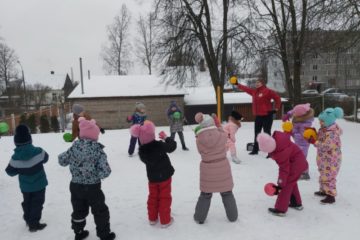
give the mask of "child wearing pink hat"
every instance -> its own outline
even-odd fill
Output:
[[[174,169],[167,154],[176,150],[176,142],[171,138],[166,136],[166,135],[163,131],[159,133],[159,137],[164,141],[159,141],[155,140],[155,125],[150,121],[146,120],[143,124],[136,124],[131,127],[130,130],[132,136],[139,139],[140,143],[139,152],[139,156],[141,160],[146,166],[149,192],[147,204],[148,213],[148,217],[150,225],[155,225],[160,218],[160,223],[163,228],[170,226],[173,222],[173,218],[171,216],[171,205],[172,201],[171,190],[172,175],[174,174]]]
[[[94,119],[87,120],[83,117],[78,118],[80,131],[78,140],[74,141],[71,147],[65,152],[58,156],[59,164],[64,167],[69,165],[72,178],[70,185],[71,199],[73,210],[71,217],[72,228],[75,234],[75,240],[81,240],[88,237],[89,231],[85,230],[87,216],[90,208],[95,220],[97,235],[101,240],[112,240],[116,237],[115,233],[110,231],[110,216],[108,207],[105,203],[105,197],[101,187],[101,180],[106,178],[110,175],[111,171],[110,167],[107,161],[107,156],[103,150],[104,146],[97,142],[100,131]]]
[[[314,120],[314,110],[311,108],[309,103],[305,103],[307,104],[299,104],[297,105],[291,110],[284,115],[282,119],[284,121],[288,121],[292,116],[292,120],[293,128],[291,133],[293,137],[295,142],[300,148],[303,152],[306,158],[307,158],[309,146],[309,142],[308,141],[304,139],[303,134],[306,129],[311,127]],[[301,175],[300,179],[303,180],[310,180],[309,169],[306,169],[304,173]]]
[[[268,153],[270,158],[274,159],[279,167],[279,174],[276,189],[276,194],[278,194],[277,200],[274,208],[269,208],[268,211],[272,214],[278,216],[285,216],[289,206],[290,207],[299,210],[303,209],[300,193],[298,187],[297,182],[303,171],[308,168],[308,164],[304,155],[300,148],[290,140],[290,135],[286,133],[275,131],[272,137],[265,133],[258,134],[257,140],[259,144],[259,149],[264,152]]]

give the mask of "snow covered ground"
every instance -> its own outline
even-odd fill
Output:
[[[309,155],[311,180],[299,183],[305,209],[300,212],[290,209],[284,218],[269,215],[266,208],[274,206],[275,198],[266,196],[263,191],[264,183],[275,182],[277,178],[277,166],[273,161],[265,158],[265,154],[250,157],[245,150],[246,143],[253,139],[253,123],[244,123],[237,135],[238,154],[243,163],[239,165],[231,164],[235,183],[234,191],[239,211],[239,220],[233,224],[227,221],[219,194],[214,194],[207,222],[203,225],[198,225],[192,219],[199,191],[199,155],[196,149],[194,135],[190,126],[185,127],[185,139],[191,151],[185,152],[180,149],[169,155],[176,170],[173,180],[173,198],[172,213],[175,219],[174,224],[167,229],[162,229],[158,226],[149,226],[147,219],[146,201],[147,195],[147,182],[144,164],[135,156],[130,159],[127,155],[129,135],[128,130],[107,131],[99,140],[104,144],[112,170],[111,176],[103,182],[103,188],[110,211],[112,230],[116,232],[118,239],[140,239],[145,240],[166,239],[185,240],[233,239],[252,240],[275,239],[308,240],[357,239],[360,234],[360,192],[358,187],[360,167],[359,157],[360,151],[356,142],[360,135],[360,124],[338,121],[344,130],[343,141],[343,163],[338,180],[338,195],[336,204],[329,206],[319,205],[319,199],[312,194],[318,189],[315,156],[315,148],[310,148]],[[70,216],[71,212],[70,195],[68,188],[70,179],[69,169],[60,167],[57,162],[57,155],[71,146],[62,140],[62,134],[39,134],[33,136],[34,145],[42,146],[50,155],[50,160],[45,166],[49,182],[42,220],[49,225],[43,232],[29,233],[22,219],[21,203],[22,199],[17,178],[11,178],[2,170],[0,178],[0,240],[69,240],[74,238],[70,225]],[[12,137],[1,137],[0,142],[0,170],[5,169],[14,147]],[[92,215],[89,215],[87,228],[90,232],[89,240],[97,239]],[[280,122],[275,122],[274,129],[279,129]],[[156,130],[169,130],[165,127]]]

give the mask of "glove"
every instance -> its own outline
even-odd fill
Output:
[[[316,140],[311,136],[308,140],[309,143],[311,144],[315,144]]]
[[[221,124],[216,114],[212,113],[214,114],[211,115],[214,120],[215,126],[219,128],[221,125]]]
[[[100,131],[103,135],[105,133],[105,129],[104,128],[100,128]]]
[[[269,116],[270,115],[278,113],[277,112],[277,110],[275,108],[274,110],[268,111]]]
[[[127,122],[131,122],[133,119],[133,117],[132,116],[128,116],[126,119]]]
[[[285,122],[290,120],[291,115],[289,114],[284,114],[282,117],[282,121]]]
[[[280,186],[274,185],[273,186],[275,189],[275,191],[274,195],[278,195],[281,191],[282,188]]]
[[[167,136],[165,132],[163,131],[162,130],[159,134],[159,138],[163,140],[167,138]]]

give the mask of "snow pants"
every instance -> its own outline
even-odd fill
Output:
[[[209,193],[201,192],[196,205],[194,217],[194,220],[199,222],[203,222],[206,220],[210,206],[211,203],[212,193]],[[237,208],[236,201],[232,192],[233,191],[227,191],[229,192],[224,192],[220,193],[225,209],[227,217],[230,222],[233,222],[237,220],[238,216],[238,212]]]
[[[301,197],[300,194],[298,187],[297,182],[300,176],[300,175],[292,177],[290,175],[287,183],[286,186],[282,188],[278,196],[275,204],[275,208],[280,211],[285,212],[287,212],[290,201],[290,199],[292,203],[297,205],[301,205],[302,203]]]
[[[131,136],[130,142],[128,150],[128,154],[131,155],[133,154],[135,150],[137,140],[138,141],[140,146],[140,143],[138,139],[138,138]]]
[[[46,188],[43,188],[45,189],[35,192],[22,192],[23,196],[22,209],[23,207],[23,218],[25,221],[30,227],[35,225],[38,224],[41,218],[42,214],[43,205],[45,201],[45,192]]]
[[[228,138],[226,145],[227,151],[230,151],[231,155],[232,156],[236,156],[237,154],[235,143],[236,142],[234,142],[229,139]]]
[[[171,220],[171,205],[172,201],[171,190],[171,185],[172,179],[170,178],[164,181],[156,183],[154,182],[149,182],[148,184],[149,192],[147,204],[148,213],[148,217],[149,221],[156,221],[159,216],[161,224],[168,224]]]
[[[255,119],[255,132],[254,145],[253,152],[258,152],[259,150],[259,148],[257,140],[257,135],[262,132],[262,128],[266,134],[267,132],[270,136],[271,135],[271,131],[273,120],[273,114],[269,114],[265,116],[256,116]]]
[[[177,132],[179,136],[181,144],[182,144],[182,147],[183,149],[187,147],[186,146],[183,133],[184,132],[180,131],[178,132]],[[170,138],[174,140],[175,138],[176,132],[171,132]]]
[[[93,215],[96,226],[97,236],[100,238],[105,238],[110,232],[110,219],[109,210],[105,202],[105,197],[101,189],[101,183],[95,184],[78,184],[70,182],[71,201],[73,209],[72,218],[72,228],[76,234],[77,233],[81,232],[84,228],[86,224],[86,218],[89,213],[89,207]]]

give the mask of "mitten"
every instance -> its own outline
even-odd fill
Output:
[[[165,138],[166,140],[167,136],[165,132],[163,131],[162,130],[159,134],[159,138],[164,140]]]
[[[303,135],[304,139],[308,140],[309,143],[310,141],[309,142],[310,138],[314,138],[313,139],[312,141],[317,140],[317,133],[315,128],[306,128],[304,131]]]
[[[311,136],[308,140],[309,143],[311,144],[315,144],[316,140]]]
[[[100,131],[103,135],[105,133],[105,129],[104,128],[100,128]]]
[[[215,126],[219,128],[220,126],[221,128],[221,124],[216,114],[212,113],[214,114],[211,115],[214,120]]]
[[[131,122],[133,120],[133,116],[127,116],[126,120],[127,122]]]
[[[291,116],[291,115],[287,113],[288,114],[284,114],[282,117],[282,121],[285,122],[290,120]]]
[[[280,186],[274,185],[273,186],[275,189],[275,193],[273,194],[278,195],[280,193],[282,188]]]

